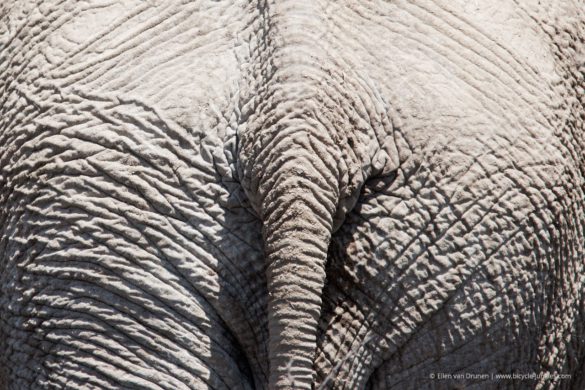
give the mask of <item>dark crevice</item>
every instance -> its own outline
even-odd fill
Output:
[[[373,176],[367,179],[363,185],[359,198],[358,203],[366,203],[374,198],[379,194],[387,194],[389,189],[396,179],[398,175],[398,171],[397,169],[383,176]]]

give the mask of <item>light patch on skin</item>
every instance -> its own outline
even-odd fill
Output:
[[[499,47],[514,55],[518,60],[527,65],[546,82],[552,82],[557,75],[548,37],[543,30],[543,26],[536,21],[527,16],[529,11],[537,11],[548,20],[555,20],[555,18],[566,19],[566,12],[570,8],[570,2],[563,0],[549,2],[538,0],[519,1],[507,0],[492,1],[464,0],[454,0],[439,3],[450,9],[460,20],[473,26],[494,41],[488,47],[495,48]]]
[[[73,86],[91,89],[95,93],[117,93],[140,100],[165,112],[166,117],[174,120],[183,127],[208,134],[218,129],[217,137],[224,139],[226,125],[235,127],[236,117],[222,118],[224,112],[233,112],[241,85],[241,68],[246,62],[249,55],[249,40],[252,34],[250,23],[238,18],[250,7],[245,1],[228,5],[204,1],[192,2],[187,6],[165,2],[150,2],[141,1],[94,4],[80,11],[76,8],[71,10],[73,17],[47,37],[50,44],[44,46],[44,56],[51,65],[37,65],[46,70],[64,92]],[[199,17],[204,11],[206,18]]]
[[[82,49],[86,46],[90,46],[89,52],[98,56],[105,48],[92,47],[92,42],[99,41],[101,36],[115,26],[124,23],[125,19],[129,19],[133,9],[142,7],[144,11],[145,1],[131,1],[127,0],[119,2],[108,0],[103,1],[83,3],[82,7],[69,7],[68,14],[58,19],[61,23],[56,25],[47,38],[48,44],[43,46],[43,53],[50,65],[58,66],[73,52]],[[48,18],[57,18],[55,11],[48,3],[43,3],[37,10]]]
[[[74,17],[60,27],[54,35],[59,36],[65,44],[70,43],[69,47],[66,46],[61,48],[64,52],[69,52],[86,43],[107,30],[108,26],[114,25],[120,22],[120,16],[124,17],[132,9],[145,2],[141,1],[135,1],[131,2],[126,0],[121,2],[108,0],[98,2],[87,3],[87,8],[83,9]],[[50,5],[43,3],[40,7],[40,11],[44,13],[50,10]],[[48,47],[55,48],[61,46],[55,41],[50,41]],[[74,8],[69,11],[77,11]]]
[[[539,113],[551,112],[548,108],[559,103],[558,96],[549,92],[560,80],[555,69],[555,60],[550,48],[550,40],[543,30],[543,26],[532,20],[514,3],[502,1],[493,6],[499,11],[493,12],[482,5],[475,13],[466,12],[466,2],[454,3],[421,1],[411,2],[397,1],[380,4],[385,12],[377,13],[367,5],[349,4],[345,7],[337,7],[338,14],[332,17],[348,20],[358,14],[364,20],[352,35],[353,40],[362,45],[349,45],[348,50],[354,52],[349,58],[360,63],[354,67],[374,81],[379,93],[404,119],[407,127],[403,131],[410,145],[431,145],[439,138],[476,137],[475,132],[509,132],[511,128],[527,128],[540,133],[542,138],[549,138],[556,125],[547,123],[549,119]],[[486,122],[486,129],[474,124],[480,121]]]

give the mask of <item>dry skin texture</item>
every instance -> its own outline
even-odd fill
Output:
[[[323,0],[231,1],[119,0],[0,1],[0,389],[307,389],[542,388],[585,388],[585,128],[585,3],[581,0],[417,0],[327,1]],[[531,381],[439,380],[430,374],[437,373],[552,373]]]

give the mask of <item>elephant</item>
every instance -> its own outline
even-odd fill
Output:
[[[530,1],[416,0],[191,0],[2,0],[0,10],[0,389],[320,389],[585,388],[585,3],[581,0]]]

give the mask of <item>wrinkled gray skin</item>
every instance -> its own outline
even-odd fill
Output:
[[[3,0],[0,9],[0,388],[275,389],[305,388],[371,389],[444,388],[585,388],[585,270],[584,1],[460,1],[446,0],[338,1],[311,0],[243,1],[36,1]],[[430,378],[435,373],[514,373],[552,374],[525,381]]]

